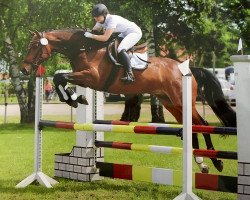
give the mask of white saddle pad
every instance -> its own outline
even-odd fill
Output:
[[[146,52],[144,53],[129,53],[130,58],[131,60],[131,64],[133,69],[143,70],[143,69],[147,68],[148,64],[148,63],[144,61],[148,61],[148,53]]]

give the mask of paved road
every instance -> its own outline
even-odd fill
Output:
[[[65,104],[49,104],[45,103],[44,105],[43,103],[43,115],[70,115],[71,112],[71,108]],[[124,108],[124,104],[119,104],[115,103],[113,104],[109,103],[104,105],[104,114],[109,115],[118,114],[122,114]],[[20,113],[19,106],[15,104],[9,104],[7,107],[7,116],[16,116],[20,115]],[[143,104],[142,105],[142,112],[146,111],[150,111],[150,104],[146,103],[145,103]],[[4,105],[0,105],[0,115],[3,116],[5,112],[5,107]],[[197,104],[197,108],[201,115],[203,113],[203,109],[201,105],[202,104]],[[206,114],[208,114],[208,115],[212,113],[211,109],[207,106],[206,107]],[[73,114],[75,113],[75,109],[73,107]],[[167,112],[166,110],[163,112]]]
[[[68,105],[64,104],[43,104],[43,115],[68,115],[71,113],[71,109]],[[116,114],[120,114],[123,112],[124,106],[123,104],[105,104],[104,107],[104,113],[108,115]],[[16,116],[20,115],[20,110],[18,105],[14,104],[9,104],[7,107],[7,115],[10,116]],[[4,105],[0,105],[0,115],[4,115],[5,111],[5,107]],[[145,109],[149,109],[149,105],[147,104],[146,104],[142,106],[144,110]],[[75,109],[73,108],[72,107],[73,113],[75,113]]]
[[[67,115],[71,113],[71,109],[68,105],[64,104],[43,104],[43,115]],[[121,104],[105,104],[104,109],[105,114],[119,114],[123,112],[123,110],[124,106]],[[10,116],[16,116],[20,115],[20,110],[18,105],[16,104],[9,104],[7,107],[7,115]],[[5,111],[5,107],[4,105],[0,105],[0,115],[4,115]],[[143,105],[143,107],[148,107],[148,105]],[[73,113],[75,113],[75,109],[73,107]]]

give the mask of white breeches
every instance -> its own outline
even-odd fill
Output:
[[[125,36],[118,47],[118,52],[119,54],[121,50],[124,49],[127,51],[127,50],[131,48],[140,40],[142,36],[142,32],[139,30],[140,31],[130,33]],[[122,37],[122,34],[121,35]]]

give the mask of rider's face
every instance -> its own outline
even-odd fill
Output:
[[[105,18],[103,17],[105,16],[100,15],[102,16],[94,17],[95,21],[99,23],[103,23]]]

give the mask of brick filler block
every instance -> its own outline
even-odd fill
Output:
[[[247,199],[249,197],[250,193],[250,163],[238,162],[238,199]]]
[[[55,154],[55,167],[54,165],[55,176],[58,177],[76,180],[79,181],[88,181],[101,180],[104,178],[99,176],[99,169],[96,168],[94,164],[95,164],[94,156],[95,150],[93,147],[82,147],[74,146],[71,152],[67,153]],[[99,148],[97,149],[96,150],[96,155],[95,159],[99,162],[103,162],[104,160],[104,150],[103,148]]]

